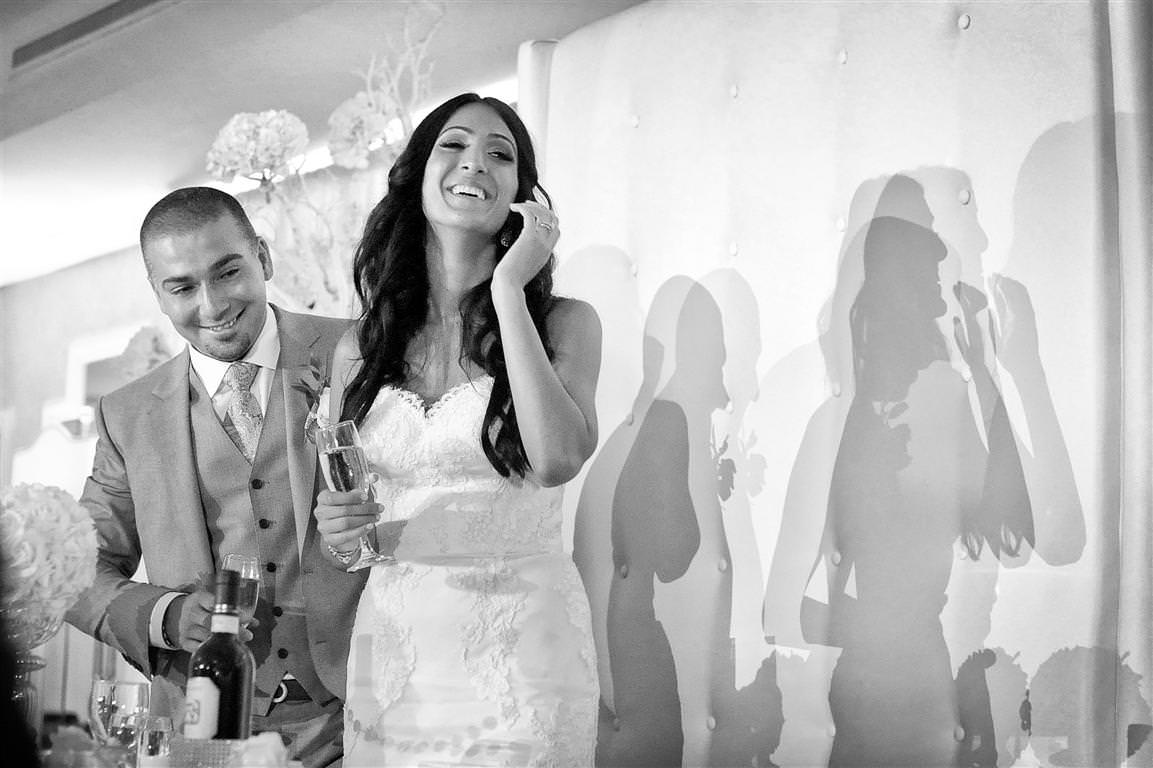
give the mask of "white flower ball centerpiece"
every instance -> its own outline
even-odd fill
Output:
[[[2,569],[0,606],[6,638],[16,652],[20,676],[15,695],[28,714],[31,692],[27,687],[27,673],[43,666],[43,662],[31,652],[55,635],[62,625],[65,613],[94,581],[97,555],[97,536],[90,514],[66,492],[56,487],[33,484],[15,486],[0,493],[0,565]]]
[[[216,178],[229,181],[237,175],[259,181],[267,196],[275,180],[291,173],[290,162],[304,153],[309,141],[307,128],[299,117],[285,110],[267,110],[256,113],[247,112],[235,114],[219,132],[207,156],[207,170]]]

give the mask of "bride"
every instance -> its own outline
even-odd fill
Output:
[[[358,493],[321,492],[315,513],[327,550],[341,564],[353,561],[361,534],[375,533],[380,550],[395,556],[395,564],[374,566],[359,604],[349,654],[344,743],[346,766],[513,765],[592,766],[595,748],[598,687],[588,604],[578,573],[562,545],[561,485],[575,476],[598,443],[594,399],[600,359],[601,325],[589,304],[551,295],[552,251],[560,233],[547,195],[538,183],[534,151],[526,129],[512,108],[498,100],[465,93],[443,103],[420,123],[389,175],[389,191],[370,215],[354,263],[354,281],[364,312],[339,347],[334,365],[332,403],[342,402],[342,416],[358,422],[369,461],[379,476],[373,501]]]

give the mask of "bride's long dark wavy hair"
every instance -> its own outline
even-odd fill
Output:
[[[347,389],[341,416],[362,423],[382,386],[403,387],[413,373],[405,355],[411,341],[424,325],[428,314],[430,286],[426,260],[427,221],[422,208],[422,185],[425,166],[443,126],[456,111],[469,104],[482,103],[495,110],[511,132],[516,144],[518,180],[515,202],[533,199],[534,188],[548,201],[548,194],[539,186],[535,155],[528,131],[513,109],[500,100],[467,92],[444,102],[421,121],[389,173],[388,191],[369,216],[353,264],[354,286],[363,308],[356,332],[363,364]],[[481,430],[481,445],[490,463],[503,476],[524,476],[530,467],[518,429],[496,313],[490,296],[491,278],[468,290],[458,307],[462,318],[462,357],[480,367],[495,380]],[[550,361],[554,356],[545,320],[553,304],[552,276],[555,260],[553,256],[525,288],[527,307]],[[497,239],[495,259],[498,263],[509,248]]]

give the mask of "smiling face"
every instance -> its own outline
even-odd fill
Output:
[[[267,311],[265,282],[272,277],[273,268],[266,244],[259,238],[253,239],[245,233],[232,216],[225,214],[186,233],[159,235],[145,242],[144,253],[150,280],[161,309],[181,336],[200,352],[216,359],[229,362],[241,359],[251,347],[263,328]]]
[[[426,162],[422,185],[422,204],[425,217],[431,226],[468,229],[491,237],[498,232],[509,214],[509,204],[514,202],[518,186],[517,163],[517,147],[510,129],[492,108],[482,103],[471,103],[457,110],[445,123]]]

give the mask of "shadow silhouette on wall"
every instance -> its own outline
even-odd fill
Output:
[[[1120,748],[1104,737],[1117,729],[1095,719],[1053,727],[1052,709],[1062,695],[1116,712],[1102,694],[1085,694],[1095,681],[1125,680],[1125,665],[1081,664],[1059,687],[1048,682],[1061,651],[1030,679],[1019,658],[1038,649],[1036,632],[1001,613],[996,638],[1008,648],[990,643],[999,584],[1006,569],[1076,564],[1086,547],[1086,527],[1070,458],[1041,358],[1033,298],[1021,278],[986,272],[982,257],[988,247],[970,178],[954,168],[929,167],[864,182],[854,196],[833,293],[821,314],[818,356],[799,348],[756,382],[760,322],[755,294],[736,270],[718,270],[697,282],[679,275],[660,286],[645,320],[628,413],[618,406],[612,430],[587,472],[575,517],[574,556],[589,589],[601,656],[602,714],[596,761],[599,766],[677,766],[694,757],[711,765],[794,765],[867,766],[1005,766],[1043,754],[1053,765],[1117,765],[1123,751],[1148,765],[1149,706],[1141,697],[1117,703],[1129,713]],[[772,558],[757,551],[760,517],[776,514],[762,495],[770,468],[791,460]],[[752,426],[778,425],[762,414],[794,409],[798,402],[816,405],[791,418],[805,428],[796,452],[785,457],[772,440],[759,440]],[[821,360],[831,393],[822,401],[782,386],[790,371],[808,371]],[[761,610],[768,647],[756,636],[757,590],[768,566]],[[1018,215],[1011,257],[1036,229]],[[640,306],[631,292],[620,305]],[[789,645],[802,653],[768,652]]]
[[[821,345],[832,395],[816,410],[805,431],[789,481],[780,533],[767,584],[763,614],[766,632],[782,643],[842,648],[828,688],[834,730],[829,766],[931,766],[1012,764],[1023,745],[1015,736],[1025,675],[1004,649],[986,649],[999,568],[1023,565],[1035,549],[1051,565],[1075,561],[1085,546],[1084,524],[1065,448],[1040,367],[1032,308],[1023,284],[995,274],[989,281],[995,296],[998,324],[980,287],[985,281],[980,258],[988,243],[976,217],[975,199],[967,177],[955,169],[931,168],[864,183],[854,198],[834,294],[822,313]],[[1013,376],[1035,444],[1029,452],[1011,423],[997,376],[997,362]],[[1031,488],[1043,501],[1042,537],[1035,526]],[[951,633],[947,643],[941,617],[949,594]],[[829,451],[829,437],[842,424],[835,452]],[[825,521],[818,540],[812,517]],[[1067,494],[1054,504],[1052,486]],[[952,659],[964,659],[954,680]]]
[[[700,282],[721,311],[724,356],[722,374],[728,404],[713,412],[710,440],[711,463],[715,468],[715,493],[725,546],[729,553],[728,565],[717,563],[729,572],[729,658],[718,657],[711,681],[710,698],[715,725],[709,745],[708,762],[710,766],[773,766],[772,756],[778,746],[783,725],[782,697],[777,681],[776,655],[767,656],[758,607],[763,595],[763,570],[754,527],[752,498],[762,491],[766,466],[765,456],[758,452],[758,436],[746,416],[759,395],[757,364],[762,350],[760,310],[753,289],[737,270],[725,267],[706,274]],[[717,646],[723,642],[717,627]]]
[[[606,487],[612,488],[610,538],[612,577],[605,609],[607,658],[600,661],[610,672],[611,684],[603,687],[597,766],[680,766],[688,754],[703,754],[712,765],[768,765],[780,732],[780,696],[771,659],[762,660],[749,684],[737,690],[735,679],[735,642],[731,633],[734,569],[753,574],[758,555],[745,542],[736,562],[730,552],[720,502],[735,499],[738,463],[734,442],[714,436],[713,413],[731,403],[725,384],[725,324],[710,291],[687,277],[676,275],[659,288],[648,313],[642,345],[643,376],[630,413],[609,435],[588,473],[577,512],[573,555],[587,582],[598,583],[607,567],[590,529],[599,513],[590,506]],[[754,302],[752,293],[735,272],[713,276],[717,288]],[[755,396],[755,375],[736,369],[732,375],[754,385],[738,384],[744,403]],[[748,526],[748,503],[735,527]],[[722,426],[727,430],[738,428],[739,415]]]

